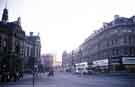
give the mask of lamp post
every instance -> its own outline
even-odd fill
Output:
[[[79,60],[80,64],[82,61],[82,57],[83,57],[81,48],[80,47],[79,52],[80,62]]]
[[[35,71],[37,67],[37,65],[35,63],[35,57],[33,57],[33,68],[32,72],[33,78],[32,82],[33,86],[34,87],[35,83]]]
[[[75,65],[74,56],[74,51],[72,51],[72,73],[75,69]]]

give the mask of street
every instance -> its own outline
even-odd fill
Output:
[[[82,76],[69,73],[57,72],[54,77],[48,77],[45,75],[44,74],[36,78],[35,84],[34,87],[135,87],[135,76],[133,75],[134,76],[130,76],[116,75],[118,76],[112,75],[96,75]],[[2,87],[33,87],[32,82],[32,76],[30,75],[28,75],[24,77],[25,78],[21,80],[16,82],[11,82],[7,84],[9,85],[1,86]]]

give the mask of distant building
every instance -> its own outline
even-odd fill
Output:
[[[62,55],[62,66],[64,71],[71,71],[73,64],[74,64],[73,55],[72,53],[67,53],[65,50]]]
[[[26,67],[25,65],[26,69],[30,70],[28,69],[33,69],[34,65],[38,67],[39,64],[41,64],[41,59],[40,55],[41,51],[41,43],[39,35],[33,35],[33,31],[32,33],[31,31],[29,36],[26,36],[25,45],[25,59]]]
[[[59,58],[55,56],[54,57],[53,64],[54,68],[56,66],[61,66],[62,65],[62,61],[57,59]]]
[[[41,56],[42,63],[45,69],[45,70],[49,70],[48,69],[53,67],[54,65],[54,55],[52,54],[46,54]]]

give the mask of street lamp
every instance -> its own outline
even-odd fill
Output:
[[[80,62],[79,60],[80,64],[82,61],[82,57],[83,57],[81,48],[80,47],[79,52]]]
[[[32,69],[33,73],[32,71],[33,78],[32,83],[33,83],[33,87],[34,87],[35,83],[35,72],[38,66],[35,64],[35,58],[33,58],[33,71]]]
[[[72,51],[72,73],[74,69],[75,68],[74,59],[74,51]]]

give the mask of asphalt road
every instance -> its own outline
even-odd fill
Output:
[[[54,77],[47,77],[46,75],[42,75],[36,78],[35,84],[34,87],[135,87],[135,75],[126,76],[124,75],[98,75],[82,76],[76,75],[68,73],[57,72]],[[8,83],[8,85],[3,86],[5,87],[33,87],[32,82],[32,76],[28,75],[26,75],[22,80],[15,82]]]

